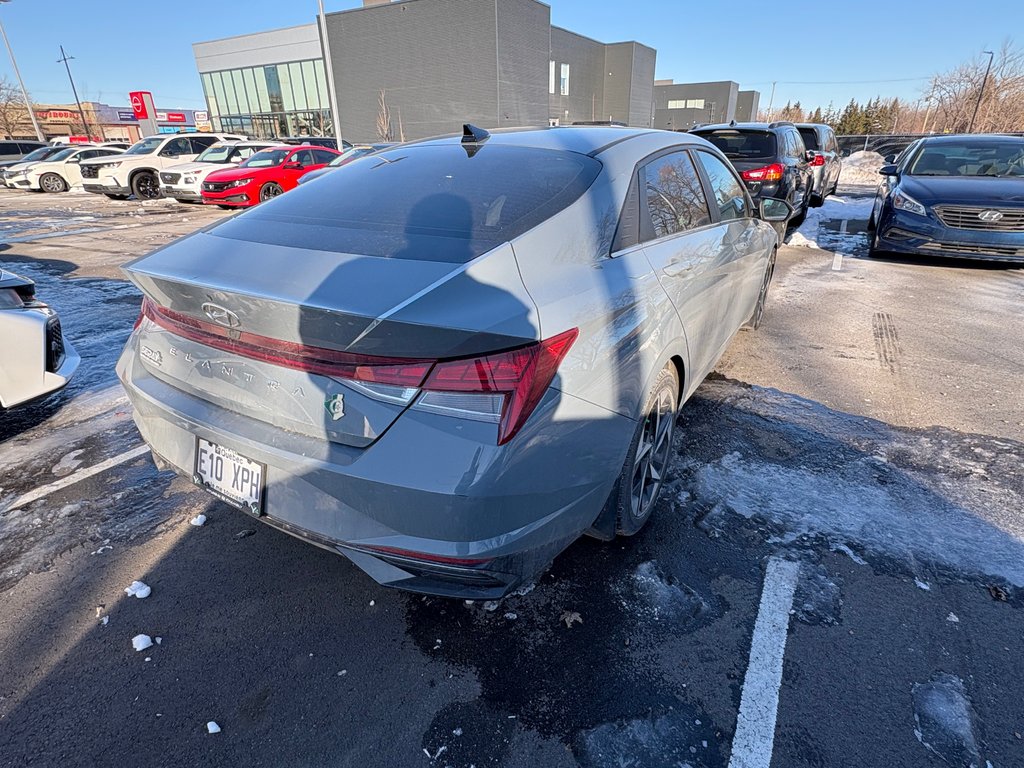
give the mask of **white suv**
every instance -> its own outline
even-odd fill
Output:
[[[201,187],[203,180],[212,172],[238,163],[260,150],[276,146],[280,142],[260,141],[217,142],[191,162],[173,165],[160,173],[160,185],[164,196],[174,198],[181,202],[203,202]]]
[[[84,189],[89,192],[104,194],[109,198],[122,200],[133,194],[139,199],[146,200],[160,197],[159,172],[169,166],[191,160],[215,143],[222,141],[244,139],[244,136],[215,133],[193,133],[160,135],[144,138],[116,158],[101,158],[80,163]]]

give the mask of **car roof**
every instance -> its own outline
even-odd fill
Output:
[[[991,133],[987,134],[957,134],[926,136],[921,138],[920,141],[932,144],[955,143],[962,143],[966,140],[982,141],[995,139],[1024,142],[1024,136],[1016,136],[1008,134],[998,134]]]
[[[700,125],[693,128],[691,132],[697,133],[706,131],[735,130],[741,131],[746,130],[754,130],[764,132],[770,132],[778,128],[786,126],[795,127],[795,124],[785,121],[778,121],[770,123],[759,121],[751,121],[749,122],[738,122]]]
[[[654,131],[649,128],[633,128],[613,126],[553,126],[547,127],[494,129],[489,131],[490,136],[485,140],[485,144],[527,147],[568,151],[584,154],[596,154],[600,150],[612,144]],[[397,144],[395,150],[409,145],[458,144],[462,142],[462,133]]]

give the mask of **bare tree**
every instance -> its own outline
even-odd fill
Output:
[[[0,77],[0,136],[10,138],[21,135],[26,135],[34,133],[27,107],[20,89],[5,77]]]
[[[378,137],[381,142],[389,142],[393,141],[393,130],[391,120],[390,111],[386,99],[386,93],[383,89],[379,91],[378,108],[378,112],[376,124]]]
[[[1006,41],[994,55],[990,75],[985,83],[985,73],[988,63],[988,55],[981,55],[947,72],[935,75],[928,86],[933,114],[929,124],[935,132],[953,133],[967,131],[980,96],[981,100],[974,129],[978,132],[1024,131],[1024,52],[1014,47],[1012,41]]]

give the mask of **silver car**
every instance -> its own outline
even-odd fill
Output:
[[[814,181],[811,202],[812,207],[819,207],[823,205],[826,198],[836,192],[842,167],[838,144],[833,130],[829,125],[806,123],[807,124],[796,124],[806,148],[812,156],[810,163]]]
[[[345,169],[129,263],[125,271],[145,295],[141,318],[117,365],[141,432],[156,457],[220,499],[288,533],[346,556],[381,584],[447,596],[497,598],[534,577],[583,532],[606,539],[638,533],[651,514],[669,464],[676,412],[715,364],[740,326],[759,324],[773,270],[778,236],[769,222],[793,215],[788,203],[767,199],[756,211],[737,175],[719,151],[699,137],[673,132],[602,127],[569,127],[493,133],[466,126],[464,135],[403,145],[358,159]]]

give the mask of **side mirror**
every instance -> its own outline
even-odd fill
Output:
[[[305,167],[302,163],[296,162],[292,162],[286,163],[281,167],[286,170],[301,170]]]
[[[760,201],[759,208],[760,217],[763,221],[770,222],[783,222],[787,221],[795,215],[795,210],[790,203],[784,200],[772,198],[765,198]]]
[[[898,175],[898,165],[890,163],[882,166],[878,172],[880,175],[887,176],[894,176]]]
[[[887,164],[891,164],[895,162],[896,158],[896,154],[890,154],[886,156],[885,155],[884,162]]]

